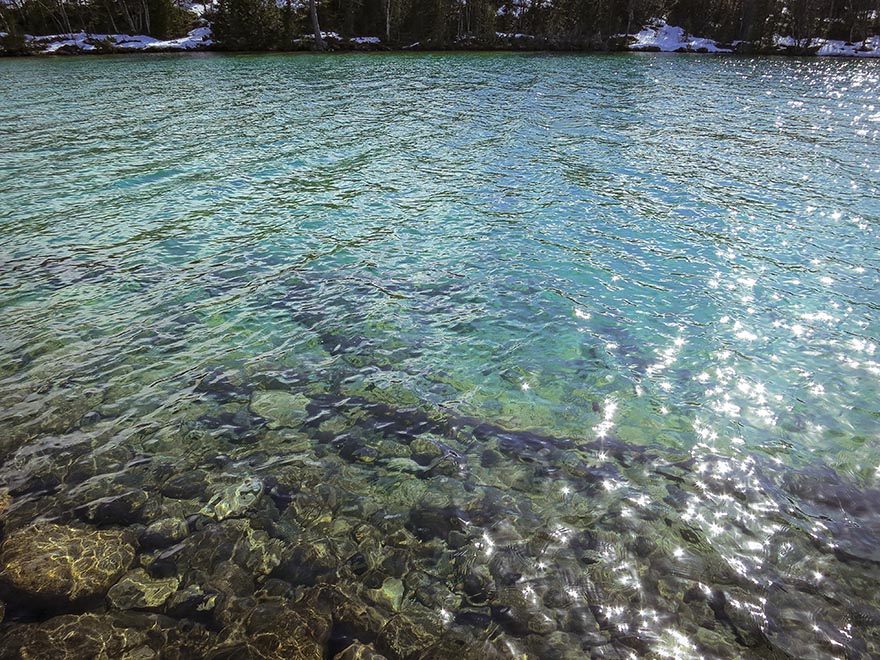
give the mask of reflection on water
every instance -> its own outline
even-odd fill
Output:
[[[878,73],[869,62],[634,56],[453,55],[333,57],[211,56],[9,61],[0,68],[0,207],[4,208],[0,279],[0,476],[2,657],[89,657],[365,657],[716,658],[870,658],[880,654],[877,548],[880,531],[878,221]]]

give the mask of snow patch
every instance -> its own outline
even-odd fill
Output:
[[[198,17],[203,17],[206,13],[217,10],[219,3],[214,0],[206,0],[203,2],[196,0],[188,0],[183,3],[182,7],[186,10]]]
[[[862,42],[856,43],[849,43],[844,41],[834,40],[820,40],[817,42],[821,44],[817,54],[821,56],[844,57],[871,57],[876,58],[880,57],[880,36],[874,36],[866,39]]]
[[[820,38],[799,41],[790,36],[775,35],[773,41],[774,46],[782,49],[800,46],[807,48],[818,48],[816,55],[834,57],[880,57],[880,36],[872,36],[860,42],[852,43],[841,40],[828,40]]]
[[[629,50],[658,50],[662,52],[674,52],[678,51],[720,53],[731,53],[733,49],[720,47],[713,39],[693,37],[687,34],[684,29],[680,27],[667,25],[665,21],[657,20],[636,34],[631,36],[637,41],[629,46]]]
[[[520,18],[525,13],[531,9],[536,8],[551,8],[553,5],[552,0],[511,0],[503,5],[497,10],[496,15],[500,17],[507,16],[512,16],[516,18]]]
[[[533,35],[518,33],[496,32],[496,36],[499,38],[508,39],[533,39],[536,37]]]
[[[81,32],[69,34],[38,36],[30,36],[26,39],[33,47],[43,53],[49,54],[56,53],[63,48],[68,47],[84,52],[89,52],[99,50],[100,42],[106,42],[117,48],[125,50],[159,51],[166,50],[193,50],[213,45],[211,28],[207,26],[202,26],[190,31],[185,37],[169,40],[161,40],[145,35],[101,34]]]
[[[382,43],[378,37],[353,37],[348,40],[352,43],[359,44],[377,44]]]

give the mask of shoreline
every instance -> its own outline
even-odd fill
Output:
[[[854,43],[816,38],[796,40],[790,37],[776,37],[771,45],[743,41],[724,43],[689,35],[681,28],[667,25],[661,22],[645,28],[636,34],[614,35],[600,42],[560,42],[525,34],[496,33],[496,39],[465,38],[452,42],[418,42],[406,45],[384,43],[377,37],[357,37],[344,38],[335,33],[323,33],[328,48],[320,53],[335,54],[367,52],[532,52],[585,54],[638,53],[657,53],[746,56],[823,57],[854,59],[880,59],[880,36],[872,36]],[[233,50],[215,42],[209,24],[203,23],[181,38],[162,40],[143,35],[108,34],[81,32],[40,36],[24,35],[13,37],[6,33],[0,33],[0,57],[27,57],[205,52],[234,53],[289,53],[316,52],[308,35],[293,41],[289,49]]]
[[[62,49],[51,52],[32,50],[21,52],[10,52],[0,51],[0,59],[27,59],[91,57],[122,55],[196,54],[253,55],[289,55],[304,54],[325,55],[435,53],[487,53],[523,54],[527,53],[542,54],[603,55],[655,54],[663,56],[682,55],[700,55],[738,57],[749,57],[816,58],[842,60],[871,60],[880,59],[880,55],[838,54],[824,54],[794,50],[755,49],[719,52],[686,50],[667,51],[647,48],[643,49],[544,47],[526,48],[503,46],[484,46],[479,47],[429,46],[416,48],[393,46],[386,46],[379,48],[353,48],[349,47],[329,48],[323,51],[306,48],[283,50],[235,50],[215,46],[191,48],[156,48],[146,49],[98,48],[86,50]]]

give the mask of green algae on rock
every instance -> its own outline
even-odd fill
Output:
[[[0,579],[12,589],[38,599],[71,601],[104,594],[125,572],[135,558],[135,550],[125,531],[84,529],[46,523],[16,531],[5,540],[0,551]]]

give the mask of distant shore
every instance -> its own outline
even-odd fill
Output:
[[[344,37],[332,32],[323,34],[327,48],[324,52],[488,51],[509,52],[527,51],[538,52],[652,52],[708,54],[810,56],[880,58],[880,36],[873,36],[856,43],[818,38],[797,40],[790,37],[775,37],[772,43],[756,43],[744,41],[725,43],[689,35],[681,28],[658,22],[645,28],[636,34],[616,35],[597,43],[566,43],[526,34],[496,33],[494,39],[463,38],[453,42],[422,41],[410,44],[388,44],[373,36]],[[210,26],[200,25],[181,38],[162,40],[142,35],[75,33],[38,36],[28,35],[14,36],[0,32],[0,56],[99,55],[134,53],[203,52],[236,52],[214,41]],[[267,52],[294,52],[311,51],[313,41],[309,34],[292,41],[288,49]]]

